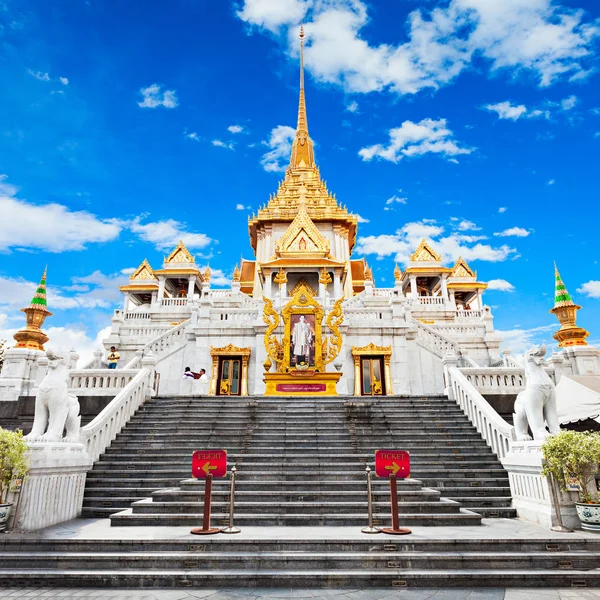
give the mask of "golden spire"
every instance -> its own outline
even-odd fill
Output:
[[[396,263],[394,271],[394,277],[396,282],[402,281],[401,280],[402,276],[402,272],[398,264]]]
[[[553,337],[559,342],[559,347],[576,346],[588,345],[585,338],[590,335],[585,329],[577,326],[576,321],[576,313],[581,307],[573,302],[562,279],[555,263],[555,303],[553,309],[550,310],[557,318],[561,324],[560,330],[555,333]]]
[[[299,102],[297,126],[295,139],[292,145],[292,150],[290,163],[290,167],[305,167],[309,168],[314,166],[314,153],[313,144],[309,136],[308,129],[306,106],[304,84],[304,54],[303,50],[304,46],[305,35],[303,26],[301,26],[299,35],[300,43],[300,81]]]
[[[50,339],[40,330],[43,324],[45,319],[53,314],[47,309],[46,284],[47,266],[43,273],[41,281],[31,302],[28,307],[20,310],[26,314],[26,327],[14,334],[14,338],[17,342],[16,348],[26,348],[44,351],[44,344]]]

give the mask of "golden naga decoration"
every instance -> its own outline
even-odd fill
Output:
[[[340,353],[343,341],[339,328],[343,322],[344,318],[342,305],[344,298],[341,298],[336,301],[332,310],[328,315],[326,321],[328,327],[333,335],[325,340],[325,344],[326,352],[324,352],[324,363],[328,364],[334,360]]]
[[[330,274],[327,271],[325,267],[323,267],[320,272],[319,284],[320,283],[326,285],[330,284],[332,282],[332,278]]]
[[[263,320],[267,326],[267,329],[264,336],[264,344],[268,356],[277,366],[282,362],[281,350],[281,345],[277,337],[273,333],[278,327],[280,323],[280,315],[274,308],[271,300],[263,296],[264,305],[263,316]]]
[[[280,268],[280,269],[274,278],[274,282],[279,285],[284,285],[287,281],[287,275],[283,268]]]

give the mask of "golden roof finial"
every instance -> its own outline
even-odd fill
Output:
[[[234,269],[233,274],[232,281],[235,282],[239,282],[241,277],[241,272],[239,266],[238,268],[238,264],[236,264]]]
[[[394,277],[396,282],[400,281],[402,277],[402,272],[398,264],[396,263],[394,271]]]
[[[13,336],[17,343],[16,348],[26,348],[44,351],[44,344],[50,339],[40,330],[43,324],[45,319],[53,314],[47,308],[46,286],[47,266],[43,273],[42,278],[28,307],[20,310],[26,314],[26,327],[20,330]]]
[[[314,151],[312,142],[309,137],[308,128],[304,84],[304,45],[305,35],[303,26],[301,26],[299,35],[300,43],[300,79],[299,102],[297,127],[295,140],[292,145],[292,150],[290,163],[290,167],[314,167]]]

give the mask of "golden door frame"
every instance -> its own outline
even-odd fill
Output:
[[[293,297],[282,310],[282,314],[284,322],[283,353],[283,362],[281,366],[281,371],[286,372],[290,370],[298,370],[291,367],[291,327],[292,315],[314,315],[315,321],[315,347],[314,366],[313,370],[316,372],[324,372],[325,368],[322,350],[322,323],[324,315],[324,309],[313,296],[313,291],[308,285],[304,284],[297,288],[297,290]]]
[[[393,395],[391,375],[391,366],[392,346],[379,346],[372,343],[362,347],[352,346],[352,352],[354,363],[354,371],[355,375],[354,390],[354,396],[362,396],[361,381],[361,357],[371,357],[378,358],[383,357],[384,361],[385,395]]]
[[[242,348],[230,344],[220,348],[210,347],[210,353],[212,361],[212,367],[209,391],[209,396],[216,396],[217,392],[216,388],[219,375],[219,358],[226,357],[230,357],[234,358],[241,357],[242,361],[241,380],[241,389],[240,396],[248,396],[248,365],[251,353],[250,347]]]

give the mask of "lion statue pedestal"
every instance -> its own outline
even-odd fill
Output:
[[[30,468],[29,474],[22,487],[15,526],[22,531],[34,531],[78,517],[81,513],[86,474],[93,467],[93,462],[80,440],[80,423],[78,398],[68,392],[68,358],[49,349],[46,353],[48,360],[48,372],[41,383],[36,397],[34,421],[31,433],[24,437],[29,446],[28,457]]]

